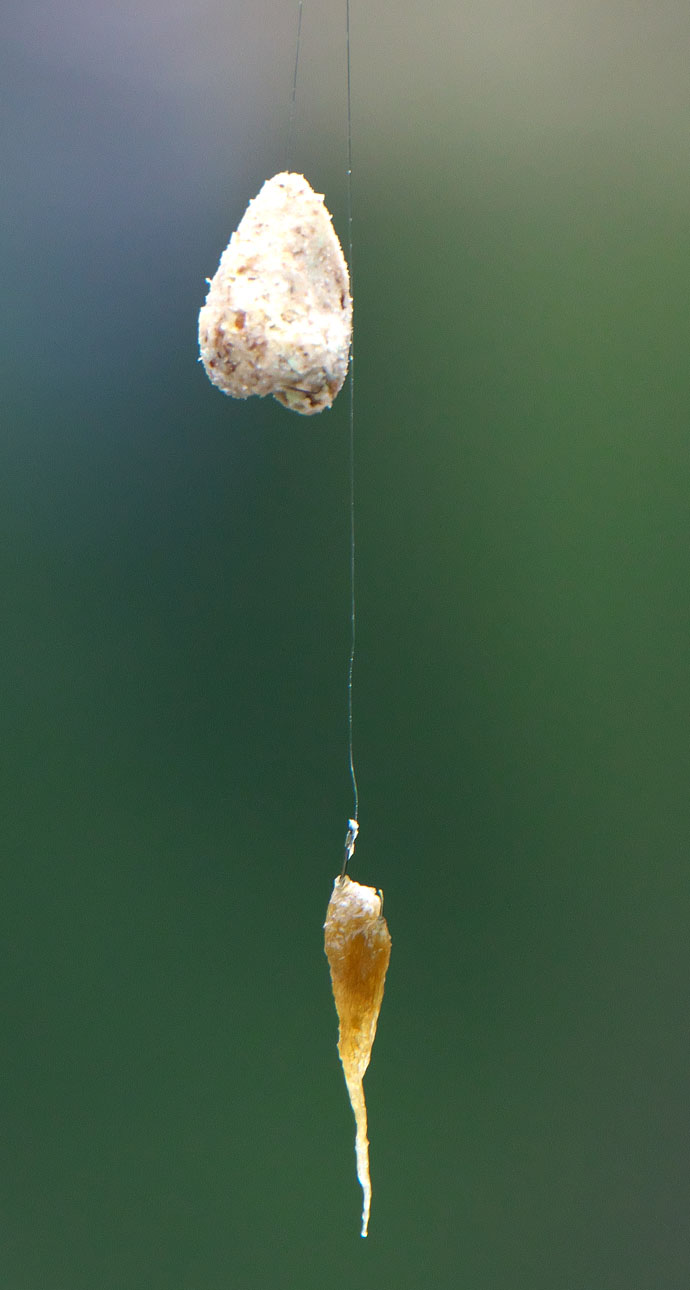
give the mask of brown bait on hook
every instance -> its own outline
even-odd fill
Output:
[[[386,921],[382,913],[382,898],[374,888],[363,886],[345,876],[336,878],[325,921],[325,951],[329,963],[334,997],[339,1020],[339,1052],[356,1124],[356,1151],[357,1175],[363,1191],[362,1237],[367,1235],[371,1201],[366,1107],[363,1089],[363,1078],[369,1063],[384,991],[385,979],[391,953],[391,940]]]

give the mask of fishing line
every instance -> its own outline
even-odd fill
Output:
[[[291,166],[296,112],[296,100],[301,39],[302,16],[303,0],[299,0],[294,70],[286,147],[285,160],[285,170],[289,171]]]
[[[359,829],[359,794],[354,758],[353,717],[353,679],[356,639],[355,557],[356,550],[355,533],[355,498],[354,475],[355,446],[354,435],[354,343],[352,339],[350,344],[349,389],[349,484],[350,488],[349,505],[350,533],[349,537],[350,595],[350,648],[347,677],[347,717],[348,757],[353,796],[353,815],[348,821],[342,876],[353,853],[356,839]],[[348,248],[348,263],[350,279],[350,293],[354,299],[353,274],[352,152],[351,73],[350,0],[346,0],[346,57],[347,79],[347,172],[346,176]]]

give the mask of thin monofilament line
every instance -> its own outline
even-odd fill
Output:
[[[353,819],[358,822],[359,804],[358,788],[354,762],[353,735],[353,680],[356,634],[355,571],[355,510],[354,487],[354,344],[351,340],[349,379],[349,470],[350,492],[350,612],[351,638],[347,684],[348,754],[353,793]],[[348,257],[350,280],[350,293],[354,297],[353,278],[352,156],[351,89],[350,20],[350,2],[346,0],[346,54],[347,76],[347,201]]]
[[[291,163],[296,111],[296,100],[299,60],[301,41],[302,9],[302,0],[299,1],[294,71],[286,148],[285,161],[285,169],[289,172]]]

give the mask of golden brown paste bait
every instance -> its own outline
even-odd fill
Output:
[[[382,896],[373,888],[360,885],[344,875],[336,878],[325,921],[325,950],[329,963],[334,997],[339,1019],[339,1052],[356,1124],[356,1151],[357,1173],[363,1192],[362,1237],[367,1235],[371,1201],[366,1107],[363,1089],[363,1077],[368,1067],[375,1036],[391,949],[391,939],[382,910]]]

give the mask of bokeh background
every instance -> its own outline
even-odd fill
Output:
[[[347,395],[319,419],[299,419],[271,401],[230,402],[210,386],[196,360],[196,315],[221,252],[252,194],[285,163],[297,12],[294,1],[29,0],[4,15],[1,63],[0,650],[3,804],[0,1280],[4,1290],[164,1290],[463,1287],[484,1290],[687,1290],[690,1274],[689,1048],[690,494],[688,317],[690,164],[689,9],[675,0],[352,4],[358,589],[355,731],[363,826],[352,876],[384,888],[394,950],[368,1088],[374,1191],[370,1239],[361,1242],[352,1119],[343,1084],[321,927],[351,808],[346,756],[345,681],[348,646]],[[344,2],[305,2],[292,164],[323,192],[344,237],[346,129]]]

